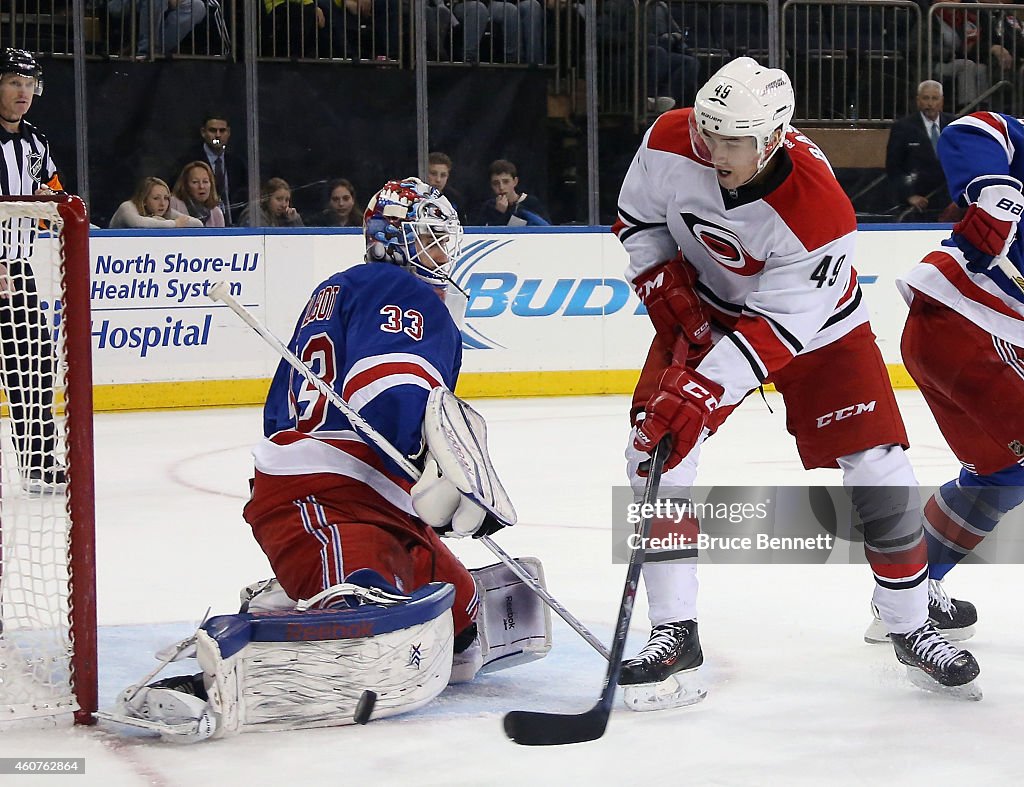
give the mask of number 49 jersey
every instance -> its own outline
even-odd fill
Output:
[[[400,267],[384,263],[358,265],[326,280],[315,291],[299,319],[288,347],[401,453],[416,457],[422,449],[422,424],[428,392],[436,386],[455,387],[462,358],[462,337],[445,304],[432,287]],[[339,475],[365,483],[393,506],[412,514],[406,475],[355,431],[346,417],[283,359],[272,381],[264,409],[264,439],[253,452],[258,474],[293,477],[279,484],[288,500],[313,493]]]
[[[822,152],[796,130],[788,133],[777,164],[764,182],[729,191],[720,187],[714,168],[694,154],[689,135],[689,108],[663,114],[648,132],[623,182],[618,205],[619,219],[613,227],[629,256],[628,280],[680,253],[698,271],[696,288],[710,319],[723,334],[698,369],[726,389],[723,404],[735,404],[798,354],[834,342],[868,320],[852,263],[856,230],[855,214]]]

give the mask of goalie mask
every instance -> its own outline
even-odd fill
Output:
[[[708,134],[712,133],[727,137],[754,137],[756,152],[756,174],[761,172],[782,144],[794,113],[795,97],[789,76],[783,70],[764,67],[750,57],[740,57],[726,64],[698,91],[689,123],[690,136],[694,152],[707,163],[713,163]]]
[[[371,198],[364,214],[365,258],[367,262],[387,262],[405,267],[418,277],[435,287],[446,288],[450,278],[450,272],[461,252],[463,230],[455,210],[449,201],[440,191],[417,178],[407,178],[389,182]]]
[[[43,93],[43,83],[42,70],[32,54],[25,50],[7,47],[0,54],[0,77],[9,74],[35,79],[34,95],[39,96]]]

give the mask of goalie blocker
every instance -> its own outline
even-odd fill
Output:
[[[344,606],[309,610],[310,601],[297,603],[286,596],[274,579],[243,590],[243,613],[214,617],[202,625],[192,640],[177,647],[179,657],[195,655],[201,674],[172,678],[142,687],[132,686],[123,692],[114,713],[98,713],[100,718],[159,732],[165,740],[186,744],[248,731],[299,729],[357,723],[360,700],[367,690],[377,695],[372,718],[382,718],[419,709],[451,683],[471,679],[477,670],[495,671],[542,658],[551,648],[550,610],[502,563],[471,571],[481,599],[477,639],[460,654],[455,654],[451,609],[455,593],[450,583],[430,583],[407,597],[388,590],[345,583],[320,595],[337,598]],[[544,570],[536,558],[521,558],[516,561],[543,586]],[[366,574],[349,577],[368,585]]]

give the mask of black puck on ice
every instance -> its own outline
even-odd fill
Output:
[[[374,691],[364,690],[357,705],[353,720],[358,724],[364,725],[369,721],[375,706],[377,695]]]

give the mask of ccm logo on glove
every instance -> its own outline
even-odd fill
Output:
[[[646,309],[658,335],[670,346],[680,334],[690,345],[688,355],[691,359],[703,355],[711,346],[710,328],[695,290],[697,278],[695,270],[681,258],[677,258],[658,265],[635,278],[633,283],[636,293]]]
[[[664,371],[659,379],[658,390],[645,407],[643,421],[638,421],[634,443],[636,449],[650,454],[654,447],[667,433],[673,436],[673,449],[664,466],[669,469],[677,465],[697,444],[711,414],[720,404],[725,389],[714,381],[679,364],[673,364]]]

